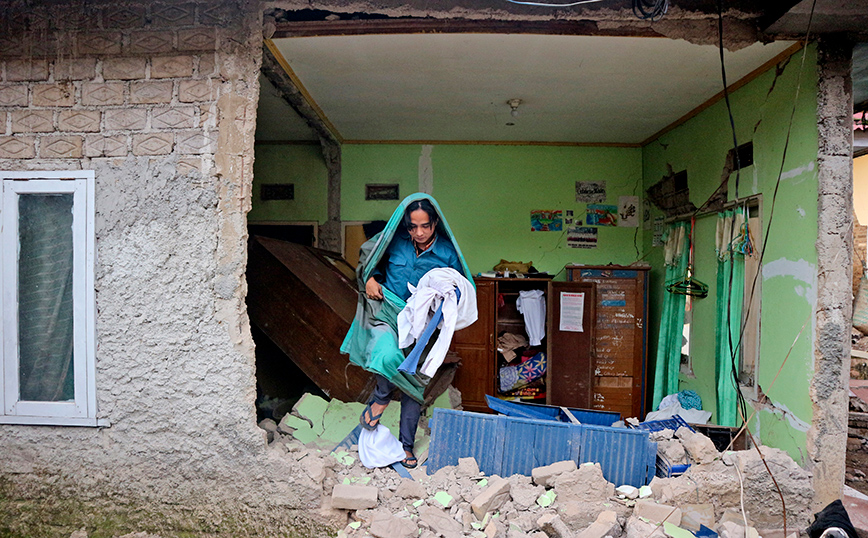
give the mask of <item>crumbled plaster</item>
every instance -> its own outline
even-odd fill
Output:
[[[418,167],[418,191],[433,195],[434,178],[433,174],[432,153],[435,146],[426,144],[422,146]]]
[[[779,178],[783,181],[800,177],[802,178],[798,180],[793,182],[794,185],[801,183],[807,179],[807,177],[801,177],[807,172],[813,172],[815,168],[815,162],[811,161],[805,165],[783,172]]]
[[[795,280],[804,284],[804,287],[797,285],[796,288],[802,288],[803,292],[797,294],[804,297],[812,309],[816,305],[817,297],[816,289],[817,283],[817,274],[816,267],[812,264],[803,259],[795,260],[791,260],[784,258],[775,260],[764,263],[762,271],[763,280],[767,281],[773,278],[784,277],[791,277]]]

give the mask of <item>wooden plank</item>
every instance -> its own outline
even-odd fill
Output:
[[[296,244],[280,249],[283,260],[279,259],[263,245],[262,239],[253,238],[249,244],[249,260],[247,273],[248,291],[247,305],[250,318],[309,378],[327,394],[343,401],[365,401],[368,395],[366,387],[371,374],[348,363],[347,356],[340,353],[339,348],[350,326],[355,310],[352,300],[357,295],[336,272],[326,267],[321,260],[315,260],[300,252],[306,248]],[[306,283],[312,282],[321,290],[331,290],[321,296]],[[316,278],[308,277],[309,272],[319,273]],[[303,273],[306,279],[298,278]]]
[[[333,21],[294,21],[278,22],[272,39],[291,37],[334,36],[381,34],[463,33],[571,35],[646,37],[665,37],[650,26],[625,25],[614,28],[600,28],[595,21],[539,20],[501,20],[422,18],[413,18],[337,20]]]

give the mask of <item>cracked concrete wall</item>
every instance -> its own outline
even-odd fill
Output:
[[[818,116],[819,138],[818,162],[818,235],[816,243],[818,255],[818,287],[814,353],[815,367],[810,389],[810,395],[814,411],[807,441],[807,449],[813,464],[815,497],[815,508],[819,509],[840,496],[844,479],[848,420],[850,333],[852,321],[851,287],[853,222],[852,190],[853,186],[852,169],[852,43],[843,37],[829,36],[820,38],[818,45]]]
[[[314,532],[322,487],[305,477],[293,476],[285,462],[267,452],[264,432],[256,426],[254,350],[245,307],[246,217],[251,201],[253,142],[262,38],[259,2],[244,0],[173,2],[128,1],[46,2],[17,0],[0,7],[0,170],[92,169],[96,178],[97,416],[111,427],[0,426],[0,513],[5,525],[15,524],[16,507],[3,499],[46,499],[23,526],[68,520],[73,530],[97,521],[115,521],[118,533],[147,529]]]
[[[818,289],[817,278],[818,197],[817,174],[817,71],[816,48],[813,44],[783,59],[730,95],[738,143],[753,142],[753,165],[741,171],[737,196],[735,174],[728,177],[728,199],[762,194],[760,229],[752,232],[759,251],[766,234],[770,234],[764,255],[761,279],[757,283],[761,301],[759,351],[753,386],[743,388],[750,412],[757,411],[750,430],[761,443],[786,450],[799,464],[810,468],[812,462],[807,450],[807,434],[815,415],[809,393],[815,367],[815,325]],[[722,99],[679,127],[643,148],[645,182],[654,183],[671,169],[686,170],[692,200],[698,207],[717,191],[733,141],[726,105]],[[692,372],[679,375],[679,389],[693,389],[702,397],[703,409],[716,412],[716,360],[714,346],[702,345],[704,338],[712,338],[717,326],[715,295],[717,287],[716,218],[698,218],[695,236],[695,277],[710,286],[709,298],[693,302],[691,332],[698,345],[691,347]],[[652,236],[648,233],[645,238],[652,270],[651,299],[651,348],[656,348],[655,320],[660,318],[663,288],[662,251],[651,244]],[[782,155],[789,131],[790,135],[785,161]]]

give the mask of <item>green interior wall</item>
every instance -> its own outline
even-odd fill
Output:
[[[575,181],[605,181],[607,186],[607,204],[617,205],[619,196],[641,194],[641,152],[640,148],[551,146],[437,145],[430,149],[433,174],[433,192],[458,240],[473,273],[489,270],[501,260],[532,262],[538,270],[559,273],[567,263],[602,264],[610,263],[629,264],[642,256],[642,233],[637,228],[619,227],[599,227],[597,249],[576,249],[567,246],[566,232],[531,232],[530,211],[542,209],[574,210],[575,218],[584,219],[587,204],[575,202]],[[388,219],[396,204],[392,201],[364,201],[365,183],[399,183],[401,197],[418,190],[419,164],[424,148],[420,145],[344,145],[342,156],[342,211],[344,220]]]
[[[651,246],[652,232],[634,228],[600,228],[598,249],[569,249],[564,232],[530,232],[529,211],[536,209],[574,209],[576,219],[584,219],[585,205],[575,201],[575,181],[607,181],[607,204],[616,204],[620,195],[638,195],[666,174],[669,164],[675,172],[687,169],[691,198],[699,206],[716,190],[732,140],[725,104],[722,100],[680,126],[642,148],[463,145],[430,146],[434,193],[456,234],[473,273],[488,270],[502,259],[533,262],[538,269],[558,274],[566,263],[628,264],[646,255],[652,266],[649,356],[653,363],[663,290],[662,248]],[[777,197],[762,281],[761,344],[757,381],[770,402],[759,414],[752,429],[766,444],[786,449],[796,460],[802,460],[812,409],[808,391],[813,372],[813,326],[810,322],[789,352],[804,322],[813,319],[816,302],[817,177],[816,50],[809,47],[781,185]],[[767,228],[801,61],[800,51],[787,62],[769,70],[732,94],[731,98],[739,143],[754,141],[754,165],[742,171],[738,196],[762,194],[762,238]],[[251,222],[326,221],[327,173],[318,145],[257,145]],[[342,149],[342,218],[345,222],[387,219],[397,204],[393,201],[365,201],[365,183],[398,183],[401,197],[418,190],[420,161],[426,148],[420,145],[344,145]],[[693,377],[681,376],[681,388],[697,390],[706,408],[716,413],[714,351],[716,260],[714,252],[715,218],[699,219],[696,232],[696,276],[712,288],[709,298],[695,302],[692,353]],[[259,201],[261,183],[295,183],[295,201]],[[731,176],[729,199],[735,198],[735,175]],[[771,380],[781,372],[773,388]]]
[[[319,145],[279,144],[256,144],[254,165],[253,202],[248,217],[249,223],[268,222],[315,221],[322,223],[327,219],[327,170]],[[294,199],[261,201],[260,194],[262,184],[287,184],[294,183]]]
[[[802,51],[773,68],[730,95],[739,144],[753,141],[754,165],[742,170],[737,196],[762,195],[761,215],[763,230],[754,237],[759,243],[764,239],[771,217],[771,231],[763,263],[760,350],[757,383],[770,402],[760,413],[752,431],[759,432],[762,443],[785,449],[797,460],[803,460],[807,429],[813,414],[808,390],[813,373],[813,333],[811,321],[816,307],[817,163],[818,140],[816,110],[817,75],[815,48],[808,48],[783,174],[772,215],[773,192],[781,167],[784,145],[798,83]],[[687,169],[690,199],[699,207],[719,186],[727,153],[733,142],[725,103],[720,101],[680,126],[643,147],[643,173],[646,188],[660,180],[670,167],[676,172]],[[681,376],[680,388],[695,390],[702,398],[704,408],[716,413],[714,344],[716,275],[715,239],[716,219],[710,216],[697,221],[695,243],[695,277],[709,285],[710,297],[694,302],[691,356],[694,376]],[[652,265],[651,316],[651,348],[655,348],[664,291],[662,248],[651,246],[651,234],[645,234],[645,245]],[[735,173],[729,180],[729,199],[735,199]],[[808,324],[793,347],[794,341],[806,320]],[[771,386],[780,369],[778,380]],[[662,214],[654,208],[653,215]]]

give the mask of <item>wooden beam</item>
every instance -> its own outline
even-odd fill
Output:
[[[357,35],[372,34],[401,34],[456,33],[570,35],[638,37],[664,37],[649,25],[637,25],[636,21],[624,19],[624,26],[613,28],[599,28],[596,22],[584,20],[578,21],[549,20],[545,21],[511,20],[436,19],[431,18],[402,18],[398,19],[370,19],[323,21],[286,21],[276,23],[276,30],[272,38]]]
[[[280,92],[285,101],[303,118],[319,138],[328,176],[327,199],[327,220],[318,228],[318,247],[340,252],[341,248],[341,144],[343,140],[338,131],[302,84],[273,42],[269,38],[265,43],[263,49],[262,73]]]
[[[325,114],[303,85],[275,45],[269,38],[264,42],[262,66],[261,70],[264,76],[280,91],[283,98],[308,124],[318,137],[342,142],[342,138],[336,128],[328,119]]]

